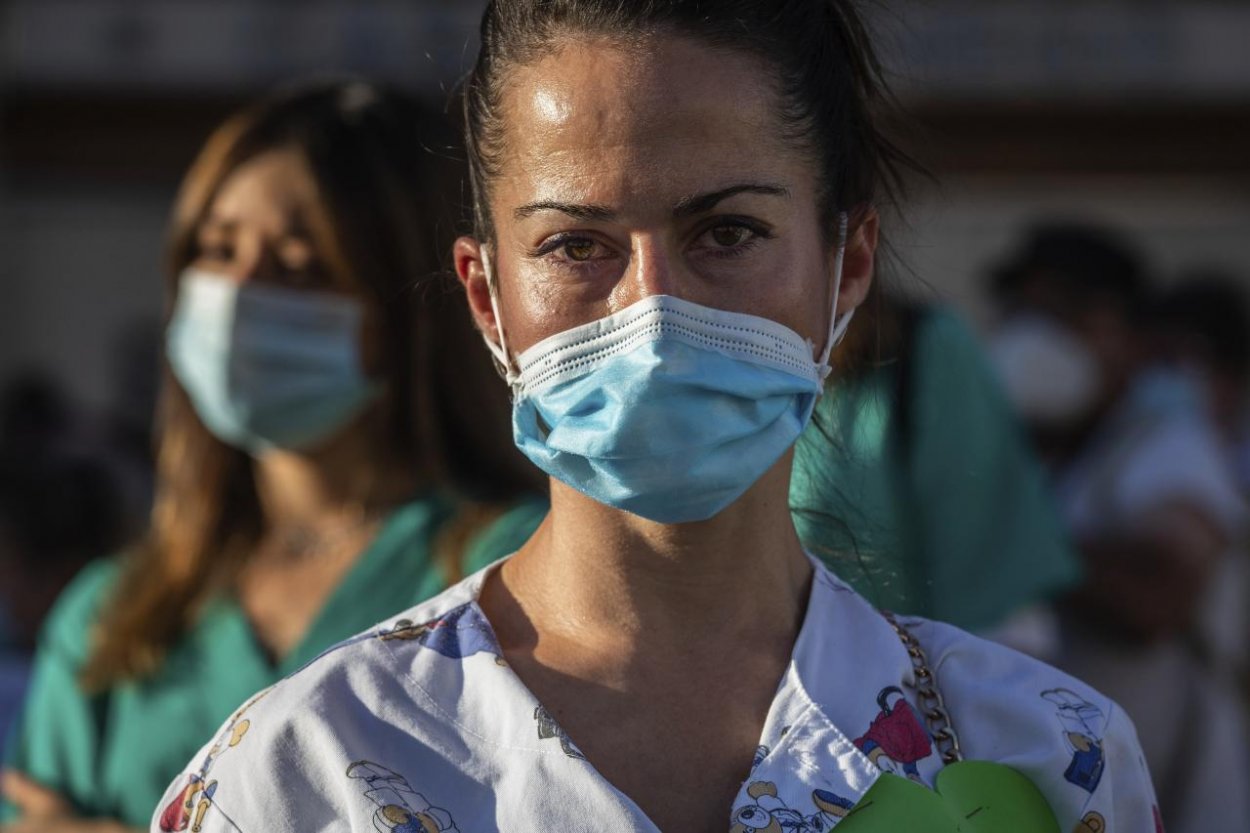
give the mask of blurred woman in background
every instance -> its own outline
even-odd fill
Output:
[[[518,538],[537,521],[525,505],[486,533],[486,526],[529,482],[506,438],[507,403],[495,384],[477,383],[490,366],[477,348],[461,302],[436,288],[437,253],[447,248],[438,226],[451,171],[430,152],[429,124],[415,103],[361,82],[328,83],[278,95],[233,117],[213,134],[183,183],[173,219],[166,351],[169,371],[160,408],[158,494],[146,538],[122,559],[89,567],[65,593],[44,629],[28,704],[6,764],[4,818],[21,820],[5,830],[113,830],[146,824],[164,786],[237,704],[367,625],[438,592],[464,572],[509,551],[509,524],[519,525]]]

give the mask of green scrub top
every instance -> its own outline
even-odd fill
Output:
[[[911,335],[900,361],[878,366],[836,382],[818,404],[817,414],[797,444],[790,505],[803,543],[870,600],[885,609],[942,620],[970,630],[991,629],[1020,608],[1052,597],[1078,580],[1079,566],[1045,486],[1043,475],[973,333],[954,314],[939,308],[923,308],[911,316]]]
[[[151,678],[124,683],[98,695],[86,696],[76,681],[89,649],[88,637],[100,607],[120,570],[116,560],[101,561],[83,570],[59,599],[44,627],[25,708],[7,754],[6,765],[63,794],[84,816],[112,818],[146,829],[164,789],[233,711],[253,694],[301,667],[327,648],[443,590],[447,581],[433,561],[433,541],[441,525],[454,514],[452,502],[432,497],[411,503],[394,512],[316,617],[301,644],[275,666],[266,656],[239,605],[228,596],[215,600]],[[514,508],[473,540],[465,555],[465,569],[471,572],[517,549],[540,522],[546,507],[534,501]],[[0,804],[0,821],[16,819],[16,807]]]

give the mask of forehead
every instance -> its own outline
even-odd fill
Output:
[[[805,153],[784,135],[777,95],[766,65],[749,54],[707,46],[680,35],[657,34],[631,44],[603,38],[566,37],[541,59],[514,69],[506,80],[501,103],[503,131],[498,184],[543,198],[586,199],[607,192],[623,203],[663,190],[682,195],[748,179],[814,178],[815,172]]]
[[[210,205],[209,218],[241,224],[253,223],[264,226],[286,226],[301,223],[318,205],[315,183],[302,155],[293,149],[279,149],[264,152],[243,162],[225,177]]]

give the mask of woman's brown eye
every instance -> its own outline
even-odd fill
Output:
[[[590,241],[570,241],[564,245],[565,252],[571,260],[581,262],[588,261],[594,253],[595,244]]]
[[[717,245],[725,247],[732,247],[740,245],[744,242],[750,234],[749,230],[740,226],[719,226],[712,229],[712,235],[713,239]]]

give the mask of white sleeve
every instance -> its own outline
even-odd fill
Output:
[[[1103,738],[1105,772],[1097,788],[1086,803],[1074,833],[1164,833],[1152,784],[1134,726],[1122,709],[1112,703]]]
[[[223,759],[234,760],[258,744],[257,732],[252,730],[253,706],[270,693],[270,688],[255,695],[224,722],[222,727],[169,786],[154,811],[150,829],[151,833],[168,833],[190,830],[200,833],[252,833],[249,823],[238,817],[239,813],[249,806],[246,797],[259,779],[246,777],[247,767],[242,776],[230,766],[223,769],[217,765]],[[279,825],[267,824],[264,828],[271,831],[280,829]]]
[[[1117,509],[1126,518],[1138,517],[1167,502],[1183,502],[1201,510],[1230,537],[1236,537],[1245,523],[1245,506],[1235,480],[1229,453],[1225,453],[1218,440],[1207,426],[1196,420],[1177,420],[1156,431],[1150,439],[1136,448],[1117,478]]]
[[[154,811],[150,827],[151,833],[170,833],[174,831],[195,830],[201,833],[242,833],[233,821],[224,816],[214,805],[213,799],[216,791],[216,781],[200,771],[201,765],[197,762],[211,760],[220,742],[215,738],[204,746],[188,766],[168,787]]]

